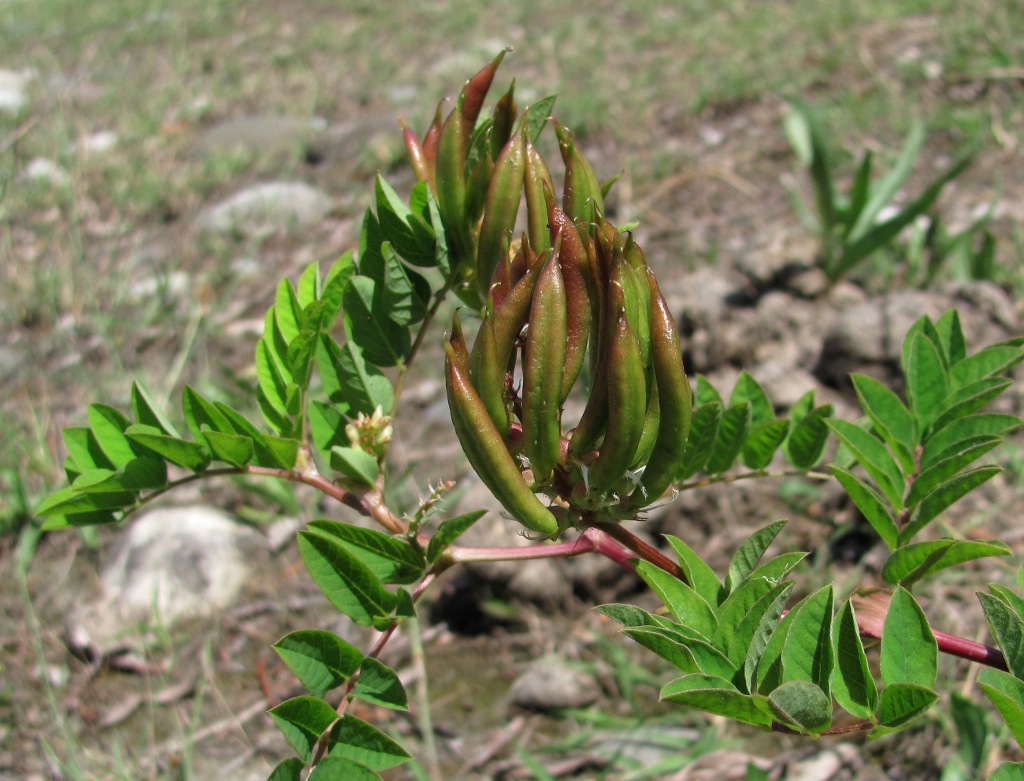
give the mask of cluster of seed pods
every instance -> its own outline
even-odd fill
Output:
[[[669,489],[679,470],[689,429],[692,400],[675,323],[639,246],[604,218],[603,190],[568,130],[553,122],[565,171],[560,206],[550,171],[531,139],[527,112],[518,120],[511,87],[498,103],[491,119],[478,125],[478,116],[501,55],[467,83],[453,111],[442,123],[440,111],[422,141],[406,130],[406,140],[418,177],[431,186],[444,227],[456,288],[462,299],[482,313],[481,325],[470,348],[457,314],[445,344],[447,393],[453,424],[472,467],[510,515],[536,534],[552,537],[573,524],[634,518]],[[581,417],[574,421],[564,420],[565,402],[578,384],[587,396]],[[514,239],[522,201],[526,201],[525,229]]]

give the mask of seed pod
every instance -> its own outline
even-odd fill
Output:
[[[650,291],[646,270],[635,269],[627,262],[619,260],[611,278],[622,285],[628,321],[637,337],[645,370],[645,377],[650,378],[651,357],[650,350],[651,312]],[[621,259],[623,255],[616,256]]]
[[[421,145],[428,172],[428,181],[433,192],[437,197],[436,176],[436,164],[437,152],[442,124],[442,100],[438,105],[433,119],[425,134]]]
[[[507,354],[503,360],[499,357],[497,343],[495,337],[493,311],[489,305],[476,337],[470,357],[470,378],[492,421],[503,439],[507,437],[511,422],[510,411],[511,403],[506,382],[509,358]]]
[[[560,404],[565,402],[582,369],[590,336],[592,312],[588,281],[589,274],[588,263],[589,259],[578,229],[565,213],[555,207],[552,199],[549,206],[549,228],[553,244],[560,244],[559,260],[565,285],[567,337],[565,370],[561,389]]]
[[[492,131],[490,139],[490,146],[492,159],[496,160],[500,153],[511,137],[517,115],[517,108],[514,96],[515,81],[513,80],[505,94],[500,98],[495,107],[492,120]]]
[[[591,494],[607,493],[616,488],[632,463],[643,432],[645,417],[647,394],[639,344],[626,316],[625,307],[620,305],[615,308],[616,316],[613,332],[608,344],[607,357],[608,415],[606,431],[597,458],[589,468],[588,485]],[[619,286],[612,284],[611,290]]]
[[[656,382],[648,380],[648,399],[644,422],[643,431],[633,461],[630,466],[630,470],[635,470],[645,464],[653,449],[660,429],[660,401]]]
[[[542,157],[527,136],[526,141],[526,156],[524,186],[527,208],[527,232],[530,244],[536,252],[541,252],[551,246],[548,228],[548,192],[553,200],[554,185],[550,172]]]
[[[657,500],[672,483],[682,462],[690,426],[692,402],[692,394],[684,369],[678,333],[673,319],[653,273],[648,271],[652,305],[651,336],[654,370],[659,395],[660,417],[658,435],[641,479],[641,487],[631,496],[631,505],[638,507]]]
[[[460,96],[460,115],[467,143],[474,128],[487,94],[492,84],[495,73],[505,56],[512,49],[506,48],[499,53],[496,57],[469,80],[464,87]]]
[[[403,139],[410,159],[410,163],[419,182],[430,182],[432,173],[431,168],[426,158],[423,147],[419,139],[416,135],[401,119],[400,122],[403,132]]]
[[[561,436],[560,421],[560,397],[566,357],[566,308],[565,287],[559,260],[559,249],[557,245],[540,272],[532,300],[524,354],[523,369],[522,423],[524,439],[524,451],[533,470],[536,483],[543,484],[550,478],[554,467],[558,462]]]
[[[577,148],[572,132],[557,122],[553,121],[561,155],[566,169],[563,193],[563,209],[571,218],[580,220],[586,225],[596,222],[598,213],[603,213],[604,209],[602,192],[593,170],[589,163]]]
[[[436,166],[436,184],[438,208],[445,230],[452,267],[464,276],[468,276],[472,247],[472,242],[466,217],[466,187],[465,170],[467,138],[460,118],[461,104],[455,108],[442,125],[438,142]]]
[[[486,296],[488,286],[500,259],[504,255],[511,233],[514,229],[520,205],[525,165],[525,147],[523,135],[520,131],[505,146],[494,165],[490,179],[478,241],[477,258],[477,278],[481,286],[481,294]]]
[[[496,306],[493,326],[498,353],[497,354],[503,365],[510,363],[519,336],[530,315],[534,291],[540,275],[540,269],[535,267],[528,270],[505,297],[500,306]]]
[[[464,368],[468,361],[464,342],[460,345],[451,340],[445,342],[446,362],[446,389],[453,425],[468,460],[482,481],[506,510],[527,528],[547,536],[555,536],[559,530],[559,524],[550,510],[543,505],[527,484],[472,385]]]

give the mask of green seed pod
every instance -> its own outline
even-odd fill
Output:
[[[505,366],[510,362],[521,331],[529,319],[534,291],[540,275],[540,268],[530,268],[514,286],[495,309],[494,322],[493,326],[499,358]]]
[[[566,169],[563,193],[563,210],[574,219],[579,219],[585,226],[595,222],[599,214],[604,212],[602,191],[590,164],[578,149],[571,131],[557,122],[553,121],[561,155]]]
[[[490,178],[478,241],[477,258],[477,278],[481,288],[481,295],[486,296],[490,281],[500,260],[506,254],[506,248],[515,225],[520,205],[525,165],[525,147],[523,134],[519,131],[505,146],[494,165]]]
[[[608,415],[606,431],[597,458],[589,468],[588,487],[591,494],[609,493],[619,485],[633,461],[643,432],[647,402],[647,394],[639,343],[627,319],[624,305],[615,308],[616,317],[606,356],[608,396]],[[609,293],[619,286],[612,284]]]
[[[588,256],[578,229],[565,213],[555,207],[552,200],[549,210],[549,226],[552,244],[560,244],[559,260],[565,285],[567,335],[566,360],[561,391],[560,404],[565,402],[582,369],[590,336],[592,308],[588,285],[589,279]]]
[[[539,153],[527,137],[526,142],[526,157],[524,186],[527,208],[527,232],[530,244],[536,252],[541,252],[551,246],[548,228],[548,194],[553,200],[554,186],[550,171]]]
[[[559,524],[551,511],[543,505],[527,484],[472,385],[465,367],[469,361],[464,342],[460,344],[450,339],[445,343],[446,361],[446,388],[453,426],[470,464],[493,495],[511,515],[529,529],[547,536],[555,536],[559,531]]]
[[[642,476],[640,488],[632,494],[630,505],[637,507],[656,501],[672,483],[682,462],[691,421],[692,393],[684,369],[678,331],[653,273],[648,271],[652,305],[651,338],[655,377],[658,389],[660,416],[658,435]]]
[[[511,138],[517,115],[517,108],[514,96],[515,81],[513,80],[505,94],[500,98],[495,107],[492,118],[492,132],[489,140],[492,159],[496,160],[504,147]]]
[[[467,197],[465,169],[467,138],[460,117],[461,106],[457,106],[445,121],[441,129],[438,141],[436,165],[436,184],[438,208],[445,231],[452,266],[464,278],[470,275],[472,251],[472,242],[466,217]]]
[[[489,305],[476,337],[470,357],[470,378],[488,413],[496,428],[503,438],[507,438],[511,422],[510,410],[511,401],[506,383],[509,355],[505,355],[504,360],[499,357],[498,348],[495,336],[493,312]]]
[[[637,451],[630,466],[630,470],[635,470],[645,463],[653,450],[660,428],[660,403],[657,383],[648,380],[648,399],[642,435],[637,447]]]
[[[532,301],[523,362],[522,424],[524,439],[524,451],[533,470],[536,483],[542,484],[548,481],[559,459],[561,435],[560,422],[562,381],[566,358],[566,298],[564,282],[559,261],[559,249],[557,245],[540,273]]]
[[[479,222],[484,212],[488,192],[494,169],[494,165],[489,155],[483,155],[476,163],[467,180],[466,217],[467,221],[471,227],[471,232],[479,232]]]

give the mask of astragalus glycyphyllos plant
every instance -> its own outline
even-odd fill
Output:
[[[183,435],[137,383],[128,414],[100,403],[89,407],[88,425],[64,430],[69,484],[38,507],[49,530],[117,522],[151,499],[193,480],[243,474],[304,483],[379,525],[379,529],[312,518],[297,539],[308,572],[334,606],[352,620],[381,632],[365,652],[320,628],[292,632],[273,646],[309,692],[275,705],[269,712],[298,754],[273,770],[273,781],[371,778],[409,758],[397,741],[350,711],[355,699],[393,710],[409,707],[402,683],[376,657],[439,574],[458,563],[599,554],[637,571],[666,604],[664,615],[624,604],[601,607],[631,638],[680,669],[661,697],[764,728],[814,736],[852,730],[893,732],[922,715],[935,700],[938,650],[1010,670],[983,675],[980,683],[1022,738],[1024,600],[999,587],[982,601],[1004,653],[933,630],[910,590],[923,578],[955,564],[1010,552],[1001,541],[916,538],[955,501],[996,474],[996,466],[972,467],[1022,421],[981,409],[1010,385],[1003,375],[1024,357],[1021,338],[969,353],[956,312],[915,324],[902,350],[907,402],[870,377],[853,377],[865,418],[860,424],[838,420],[809,393],[782,419],[754,377],[743,373],[727,401],[703,378],[692,392],[684,371],[677,328],[638,244],[605,217],[602,186],[568,130],[552,121],[561,159],[560,188],[535,143],[548,124],[553,99],[540,100],[520,114],[510,87],[487,117],[482,112],[501,54],[468,82],[446,118],[441,108],[422,139],[406,127],[405,140],[419,182],[406,201],[378,177],[375,208],[365,215],[358,247],[323,271],[314,263],[297,282],[281,281],[255,352],[259,422],[186,386],[182,396]],[[882,574],[889,596],[842,600],[830,584],[793,604],[790,575],[806,554],[790,551],[760,562],[784,522],[769,523],[738,547],[723,580],[681,539],[666,537],[669,554],[637,537],[627,526],[679,491],[772,474],[807,474],[821,462],[830,432],[844,445],[832,471],[891,552]],[[452,422],[472,469],[535,544],[508,549],[459,547],[457,539],[483,512],[433,520],[450,481],[426,487],[418,511],[400,518],[386,503],[392,428],[409,368],[427,338],[443,339],[433,319],[450,293],[481,317],[471,340],[457,314],[443,337],[445,378]],[[880,689],[860,638],[881,636]],[[564,409],[571,392],[586,396],[581,417],[567,420]],[[835,705],[854,716],[854,723],[833,727]]]

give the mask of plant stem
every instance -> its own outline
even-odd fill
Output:
[[[678,491],[685,491],[702,488],[718,484],[729,484],[745,480],[761,478],[777,478],[800,477],[823,481],[833,479],[832,476],[820,472],[788,470],[775,472],[759,471],[711,476],[678,486]]]
[[[436,295],[433,303],[425,315],[410,349],[409,355],[399,368],[399,372],[393,387],[393,399],[392,408],[388,413],[394,417],[409,369],[422,345],[433,319],[453,286],[453,280],[448,280]]]
[[[667,572],[683,582],[688,582],[686,575],[679,565],[656,548],[630,532],[625,527],[617,523],[589,521],[588,526],[606,534],[642,558]]]

